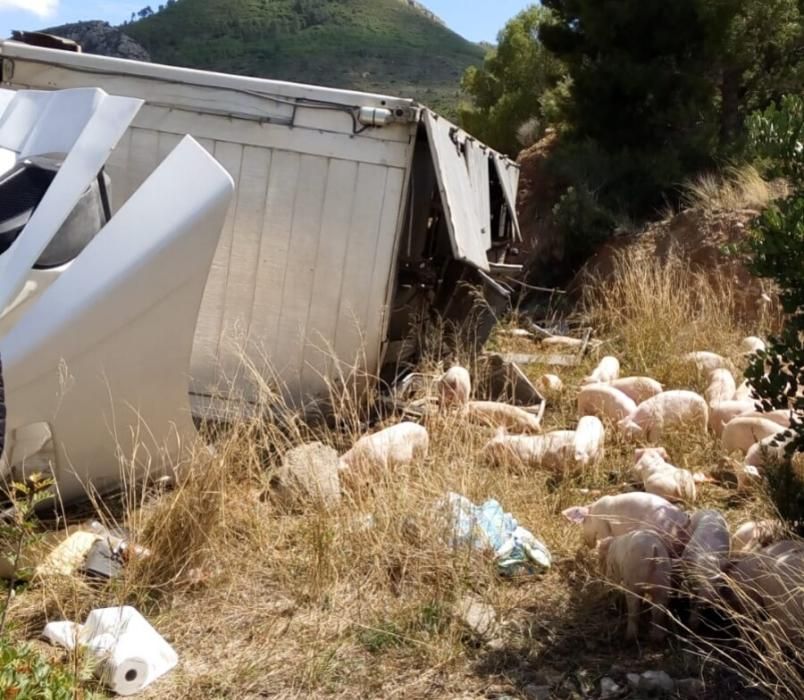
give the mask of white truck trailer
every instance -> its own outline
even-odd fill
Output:
[[[517,270],[505,258],[520,237],[515,214],[518,166],[435,114],[410,100],[149,64],[0,41],[0,351],[7,363],[8,423],[0,477],[16,479],[33,470],[50,469],[65,499],[171,469],[196,437],[190,414],[214,415],[260,403],[262,386],[276,381],[287,398],[300,407],[327,396],[329,382],[393,376],[420,352],[421,325],[436,317],[466,325],[481,340],[511,293],[501,279]]]
[[[515,212],[518,166],[412,100],[165,66],[5,42],[0,43],[3,88],[45,90],[87,87],[102,88],[107,94],[141,99],[145,102],[106,166],[114,211],[120,207],[185,135],[192,135],[233,176],[236,192],[209,275],[196,330],[190,374],[195,408],[202,411],[210,400],[236,395],[255,399],[254,373],[280,378],[288,396],[303,400],[325,392],[327,378],[353,370],[370,375],[388,374],[417,353],[410,323],[435,313],[456,321],[465,317],[475,300],[464,281],[485,288],[492,307],[505,302],[508,290],[493,279],[498,272],[511,273],[504,256],[519,235]],[[45,282],[54,274],[41,270]]]

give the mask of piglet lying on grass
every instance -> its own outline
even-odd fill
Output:
[[[678,468],[668,462],[668,456],[664,448],[645,448],[635,450],[635,459],[634,472],[643,482],[645,491],[662,497],[670,501],[686,501],[692,503],[696,498],[696,490],[695,479],[690,471]]]
[[[541,435],[530,436],[524,435],[508,435],[502,427],[497,432],[494,438],[488,442],[484,448],[484,453],[489,462],[497,466],[513,463],[517,463],[530,468],[544,468],[561,472],[573,465],[576,448],[576,431],[555,431]]]
[[[578,398],[578,412],[579,416],[595,415],[613,421],[618,421],[633,413],[637,407],[634,401],[622,392],[607,384],[596,383],[587,385],[581,388]]]
[[[372,434],[361,437],[350,450],[341,457],[339,469],[342,477],[347,481],[365,477],[372,473],[382,473],[410,463],[427,455],[429,447],[429,437],[426,428],[411,422],[403,422]]]
[[[639,405],[634,412],[620,421],[618,425],[624,433],[633,438],[643,438],[650,442],[656,442],[668,428],[687,427],[705,432],[708,420],[708,409],[705,399],[694,392],[683,390],[675,390],[661,393]]]
[[[626,639],[633,640],[638,637],[638,621],[642,601],[648,597],[652,603],[651,613],[652,623],[651,637],[657,641],[665,637],[662,625],[671,590],[672,578],[672,568],[669,553],[661,537],[653,531],[640,529],[615,537],[606,538],[600,542],[598,551],[601,565],[609,582],[623,589],[626,597],[627,615]]]

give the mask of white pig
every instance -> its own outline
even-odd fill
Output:
[[[620,365],[619,361],[616,357],[610,356],[606,356],[600,362],[590,375],[583,380],[583,384],[592,384],[612,382],[619,377]]]
[[[710,405],[714,403],[733,400],[736,390],[736,382],[734,376],[728,369],[722,368],[711,371],[709,375],[709,385],[704,394],[706,400]]]
[[[597,415],[613,421],[617,421],[633,413],[637,407],[634,401],[622,392],[606,384],[597,383],[581,387],[578,398],[578,416]]]
[[[773,434],[761,440],[750,447],[747,452],[744,462],[746,467],[764,468],[769,463],[781,462],[785,461],[786,453],[785,455],[787,439],[783,438],[779,445],[773,443],[780,437],[778,434]]]
[[[657,532],[664,540],[669,550],[679,550],[686,543],[689,518],[684,512],[663,498],[652,494],[637,492],[602,497],[590,506],[569,508],[562,513],[569,521],[583,526],[583,540],[588,547],[593,547],[597,541],[607,537],[618,536],[637,529],[648,529]]]
[[[706,375],[716,369],[724,368],[728,369],[730,365],[727,359],[713,352],[701,351],[689,353],[683,357],[684,361],[695,366],[699,373]]]
[[[758,550],[768,546],[783,535],[784,527],[780,520],[762,520],[760,521],[749,521],[744,523],[737,528],[733,537],[733,547],[735,551],[749,552]]]
[[[636,449],[634,471],[642,481],[646,492],[660,496],[670,501],[683,501],[694,502],[697,495],[695,480],[692,473],[688,470],[678,468],[667,462],[667,452],[662,448]]]
[[[574,459],[579,466],[584,467],[598,463],[604,455],[605,429],[601,421],[596,416],[584,416],[579,421],[575,432],[574,447]]]
[[[426,456],[429,448],[429,437],[426,428],[411,422],[403,422],[360,438],[351,449],[340,458],[340,470],[345,478],[365,476],[370,472],[378,473],[411,463],[417,459]]]
[[[721,439],[724,450],[728,453],[736,451],[747,453],[754,444],[768,437],[784,431],[784,428],[774,421],[757,417],[745,417],[741,415],[734,418],[725,426]]]
[[[756,352],[766,350],[766,343],[761,338],[750,336],[743,339],[740,344],[740,350],[745,354],[751,354]]]
[[[536,385],[539,390],[548,393],[557,393],[561,391],[564,386],[563,382],[559,376],[552,374],[545,374],[537,380]]]
[[[468,403],[471,395],[471,379],[470,374],[466,368],[456,365],[449,369],[440,379],[438,384],[439,388],[440,398],[442,406],[448,406],[455,405],[462,406]]]
[[[678,426],[696,427],[705,432],[708,419],[708,407],[705,400],[699,395],[693,392],[684,390],[675,390],[661,393],[639,405],[633,413],[620,421],[618,425],[625,434],[633,438],[643,437],[650,442],[656,442],[662,435],[665,430]]]
[[[684,550],[681,558],[687,586],[692,598],[692,606],[690,620],[690,626],[694,628],[698,620],[701,605],[713,605],[718,599],[716,588],[724,568],[728,562],[731,550],[731,540],[727,522],[720,512],[713,510],[701,510],[693,514],[690,521],[690,538]]]
[[[756,406],[754,401],[748,400],[733,400],[718,402],[711,404],[709,408],[709,427],[715,435],[721,436],[725,425],[737,416],[755,411]]]
[[[471,401],[463,408],[463,414],[468,420],[492,427],[503,427],[514,431],[526,433],[540,432],[541,416],[529,412],[521,408],[500,402],[486,401]]]
[[[735,393],[734,400],[742,401],[751,400],[752,398],[752,388],[748,381],[744,380],[737,388]]]
[[[486,444],[483,451],[489,461],[493,464],[499,466],[512,462],[519,463],[527,467],[559,470],[574,465],[576,431],[555,431],[541,435],[530,436],[524,435],[508,435],[502,427],[491,441]]]
[[[624,393],[638,405],[640,403],[662,392],[664,387],[657,381],[649,377],[637,376],[639,377],[627,377],[614,380],[609,384],[613,387]]]
[[[743,417],[754,417],[763,418],[775,422],[785,429],[790,428],[792,415],[790,410],[782,409],[766,412],[754,411],[740,415]]]
[[[598,553],[607,578],[612,584],[625,591],[627,612],[626,640],[635,640],[638,634],[638,622],[642,600],[649,598],[652,604],[651,611],[652,624],[651,637],[657,641],[664,638],[663,621],[670,595],[672,580],[672,567],[669,553],[662,539],[652,530],[635,530],[620,536],[607,538],[600,542]]]

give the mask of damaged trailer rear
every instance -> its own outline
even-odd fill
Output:
[[[176,369],[196,415],[227,414],[232,404],[259,403],[265,380],[279,380],[288,399],[299,405],[327,395],[330,380],[394,375],[418,356],[421,325],[437,317],[459,322],[471,317],[473,330],[481,341],[512,294],[503,277],[515,271],[505,258],[520,238],[515,212],[518,166],[412,100],[186,69],[1,42],[2,86],[0,129],[29,120],[32,148],[23,143],[0,143],[0,200],[23,184],[32,202],[25,211],[0,212],[0,349],[19,367],[36,348],[19,337],[55,314],[42,304],[51,288],[83,296],[74,313],[114,313],[110,299],[127,300],[133,291],[108,296],[106,262],[134,285],[149,286],[151,278],[197,279],[209,245],[214,246],[194,312],[190,293],[173,307],[175,325],[167,314],[152,326],[143,306],[138,327],[156,348],[183,340],[175,336],[187,332],[188,366]],[[62,128],[53,121],[77,108],[43,107],[45,94],[73,100],[87,113],[78,131],[91,147],[95,130],[108,122],[96,114],[99,104],[126,101],[131,114],[115,122],[120,134],[108,133],[106,159],[101,146],[79,179],[66,172],[76,140],[51,137]],[[67,384],[73,384],[69,361],[78,362],[86,350],[70,358],[52,321],[46,321],[40,342],[52,332],[50,355],[62,357]],[[214,167],[231,176],[235,189],[216,239],[199,233],[196,242],[188,230],[213,228],[227,186]],[[169,219],[180,255],[159,258],[162,222]],[[178,422],[158,409],[155,417],[140,416],[151,432],[161,433]],[[153,237],[155,248],[117,248],[103,240]],[[128,369],[132,379],[153,369],[147,360]],[[81,190],[59,199],[51,192],[61,179],[63,187]],[[164,185],[169,177],[186,180],[180,195]],[[94,90],[91,106],[70,95]],[[205,218],[192,217],[188,202],[209,212]],[[10,395],[20,385],[7,367]],[[123,216],[114,236],[100,235]],[[202,148],[212,159],[199,160],[193,148]],[[71,210],[53,214],[54,201]],[[92,451],[81,450],[80,459],[93,461]],[[165,192],[147,185],[155,176]],[[181,171],[191,161],[199,173]],[[105,259],[92,252],[108,246]],[[46,407],[38,420],[50,421]],[[43,440],[33,431],[32,446]],[[143,218],[149,208],[160,216]],[[173,354],[178,368],[183,352]],[[62,295],[52,292],[49,306]]]

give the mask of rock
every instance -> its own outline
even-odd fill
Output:
[[[601,700],[607,700],[616,697],[621,694],[623,689],[612,679],[607,677],[603,677],[600,682],[601,690],[600,696]]]
[[[472,632],[481,637],[485,637],[490,636],[497,626],[496,614],[493,607],[472,596],[466,596],[457,604],[456,613],[461,620]]]
[[[666,672],[660,671],[645,671],[640,677],[637,687],[639,691],[651,694],[672,694],[675,688],[675,684],[673,680]]]
[[[107,22],[97,20],[72,23],[46,29],[41,31],[77,42],[85,53],[143,61],[151,61],[150,55],[140,44],[117,28],[112,26]]]
[[[329,508],[338,504],[341,497],[340,481],[338,472],[339,458],[335,450],[320,443],[316,442],[297,447],[288,451],[276,476],[272,479],[271,486],[277,497],[289,508],[319,504]]]
[[[703,697],[705,692],[705,686],[704,682],[696,678],[679,679],[675,685],[676,692],[680,697],[693,699]]]
[[[552,696],[551,686],[547,685],[538,685],[532,684],[527,686],[523,689],[523,693],[526,699],[527,700],[549,700]]]

